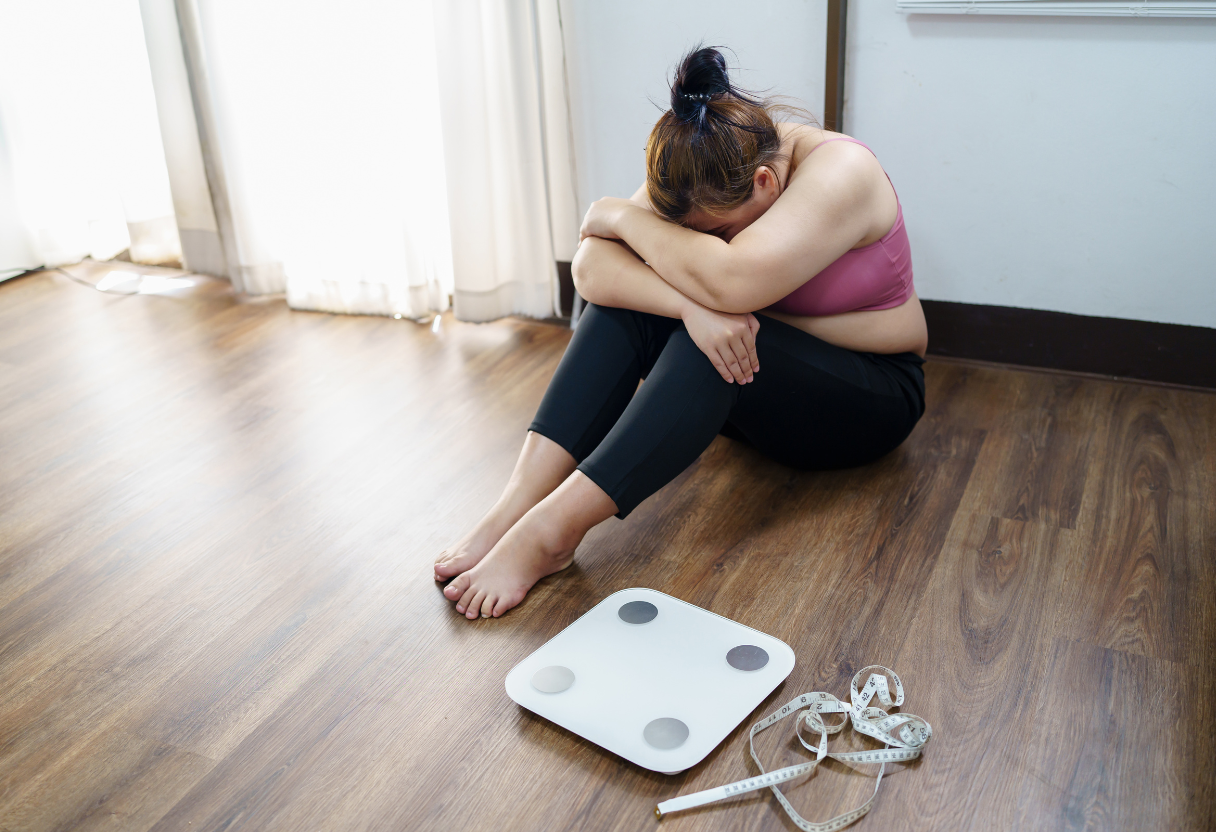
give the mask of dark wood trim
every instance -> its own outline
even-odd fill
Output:
[[[1005,370],[1028,373],[1075,378],[1085,380],[1127,384],[1216,395],[1216,388],[1200,387],[1175,383],[1108,375],[1072,370],[1065,370],[963,358],[930,354],[928,358],[931,363],[951,366],[980,368],[990,370]]]
[[[576,291],[574,287],[571,269],[571,261],[556,261],[559,285],[560,316],[568,318],[572,315]]]
[[[929,355],[1134,379],[1216,390],[1216,328],[1086,316],[1041,310],[922,300],[930,336]]]
[[[828,0],[826,44],[824,128],[834,131],[843,131],[844,94],[847,22],[847,0]]]

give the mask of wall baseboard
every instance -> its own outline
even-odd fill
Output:
[[[921,299],[929,329],[929,356],[934,356],[1138,380],[1216,390],[1216,328],[1086,316],[1041,310],[928,300]],[[575,294],[569,262],[558,261],[562,316],[570,317]]]
[[[1087,316],[1040,310],[927,300],[921,301],[929,327],[929,355],[934,355],[1109,376],[1212,389],[1216,389],[1216,329],[1183,325]]]

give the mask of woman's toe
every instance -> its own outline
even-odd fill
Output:
[[[446,563],[448,559],[448,555],[445,549],[436,560],[433,566],[435,579],[438,581],[443,579],[441,572],[442,568]]]
[[[482,618],[487,618],[492,616],[495,607],[498,600],[497,596],[488,593],[480,605],[480,614]]]
[[[456,607],[459,612],[463,613],[467,613],[478,591],[475,587],[469,586],[459,600]]]
[[[443,594],[450,600],[456,601],[462,598],[462,597],[468,589],[471,580],[467,573],[458,576],[443,590]]]
[[[480,609],[486,595],[485,590],[479,590],[474,596],[472,600],[466,606],[465,616],[471,620],[478,618],[480,615]]]

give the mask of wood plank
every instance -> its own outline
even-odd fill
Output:
[[[1040,700],[1050,652],[1050,631],[1056,612],[1052,598],[1037,590],[1049,584],[1055,562],[1067,556],[1074,534],[1049,524],[1020,522],[981,514],[959,513],[925,594],[929,601],[918,608],[898,660],[898,670],[910,695],[904,709],[929,718],[935,733],[924,758],[884,784],[882,815],[898,826],[902,822],[887,807],[897,806],[897,815],[907,812],[927,828],[958,829],[1008,829],[1022,819],[1016,810],[1026,766],[1027,746],[1017,727],[1034,725],[1043,712]]]
[[[1104,440],[1095,463],[1095,484],[1086,500],[1086,538],[1076,557],[1061,565],[1060,635],[1089,643],[1173,662],[1207,663],[1216,651],[1216,595],[1206,589],[1216,585],[1216,506],[1212,460],[1216,446],[1216,397],[1192,397],[1180,390],[1123,386],[1105,415]]]
[[[1099,414],[1109,410],[1115,386],[1082,381],[1076,378],[1059,376],[1037,379],[1021,373],[1012,389],[1015,396],[989,435],[981,465],[987,476],[975,478],[965,504],[969,509],[1013,520],[1048,523],[1069,529],[1075,529],[1087,478],[1095,471],[1092,443],[1095,424],[1100,421]]]
[[[74,752],[58,760],[56,767],[31,782],[28,790],[5,814],[5,830],[41,830],[146,829],[170,807],[215,764],[211,760],[118,731],[110,731],[80,745]]]
[[[455,613],[429,575],[433,555],[494,502],[570,333],[552,325],[516,320],[469,326],[443,316],[437,331],[402,320],[289,312],[280,299],[244,300],[213,280],[175,297],[110,297],[46,273],[0,284],[0,829],[249,829],[486,828],[652,830],[656,801],[754,774],[741,727],[694,769],[671,778],[642,770],[511,703],[502,686],[506,671],[608,594],[629,586],[651,586],[785,639],[799,663],[755,715],[809,689],[844,694],[851,674],[866,662],[893,665],[909,686],[908,708],[932,721],[938,733],[922,762],[891,768],[868,824],[889,828],[1207,828],[1213,821],[1216,747],[1183,729],[1216,679],[1216,395],[975,366],[927,364],[928,412],[903,447],[872,465],[840,472],[793,472],[724,437],[625,521],[610,520],[587,536],[572,568],[539,582],[522,605],[500,620],[469,622]],[[806,817],[821,820],[868,797],[873,772],[828,762],[816,776],[784,788]],[[765,792],[663,819],[673,830],[791,828],[771,797]],[[783,725],[761,735],[757,748],[770,768],[809,759]],[[832,746],[865,747],[854,735]]]
[[[1197,731],[1195,703],[1202,697],[1201,675],[1193,667],[1058,639],[1051,645],[1050,664],[1043,686],[1038,717],[1024,737],[1027,746],[1026,775],[1020,778],[1014,825],[1062,829],[1210,829],[1213,819],[1211,777],[1195,777],[1196,746],[1211,746],[1206,736]]]

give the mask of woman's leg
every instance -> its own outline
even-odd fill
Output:
[[[499,615],[519,603],[537,580],[570,564],[575,548],[589,529],[614,513],[622,517],[689,465],[720,431],[743,438],[771,458],[799,468],[832,468],[864,464],[892,450],[908,435],[924,410],[924,383],[916,356],[877,356],[855,353],[831,345],[782,322],[765,317],[757,337],[757,349],[764,357],[764,370],[744,386],[725,383],[681,327],[672,334],[645,383],[600,444],[560,487],[524,515],[477,566],[456,578],[444,592],[469,617]]]
[[[671,332],[679,325],[678,321],[631,311],[589,305],[552,379],[528,433],[511,478],[498,501],[471,531],[441,553],[434,565],[435,580],[443,581],[474,567],[524,514],[564,482],[583,458],[599,444],[627,406],[639,382],[649,372]]]
[[[441,552],[434,565],[434,576],[437,581],[445,581],[475,566],[517,521],[529,510],[561,484],[575,469],[577,462],[569,452],[548,438],[530,430],[527,434],[514,470],[501,496],[480,521],[461,539]]]
[[[743,440],[772,459],[802,470],[826,470],[862,465],[882,457],[903,442],[924,412],[923,360],[912,354],[878,355],[855,352],[834,346],[786,323],[761,315],[761,326],[757,335],[757,353],[763,355],[763,373],[757,373],[755,382],[742,387],[723,433]]]
[[[716,437],[739,393],[740,385],[726,383],[680,325],[669,338],[640,389],[592,452],[562,484],[525,514],[475,567],[455,578],[444,592],[468,618],[498,616],[520,602],[538,579],[569,566],[577,545],[591,528],[614,514],[623,518],[639,503],[685,469]]]
[[[599,487],[579,471],[575,471],[556,489],[531,509],[509,530],[477,565],[453,579],[444,590],[444,596],[456,602],[456,610],[469,618],[499,616],[522,601],[526,594],[537,581],[570,565],[576,548],[589,530],[618,511],[617,506]]]

